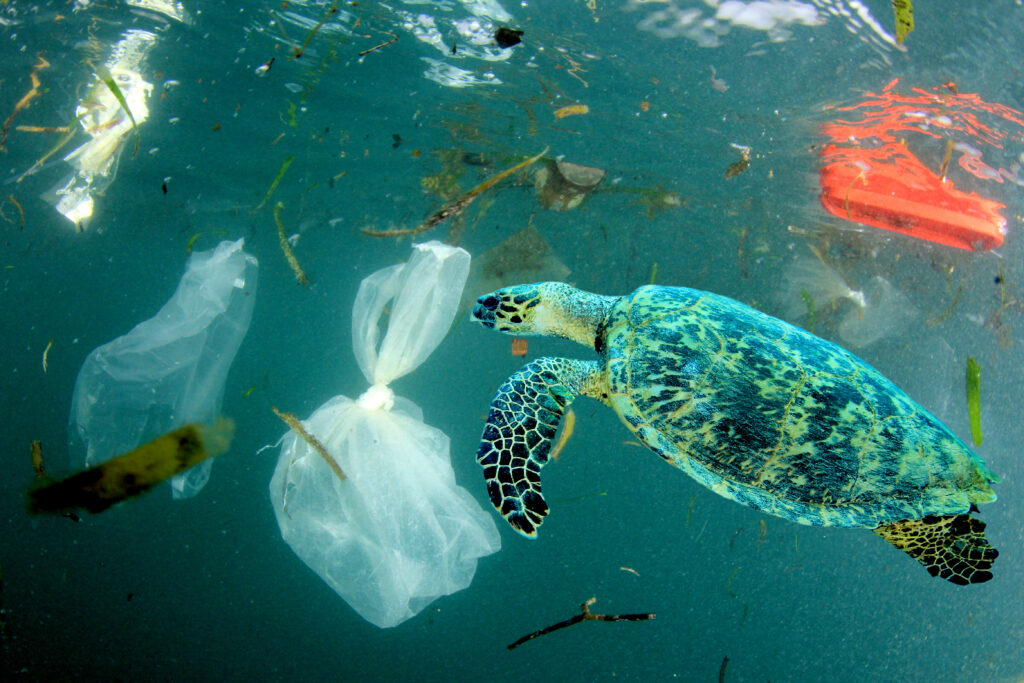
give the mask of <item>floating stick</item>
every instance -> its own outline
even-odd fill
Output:
[[[167,433],[129,452],[63,480],[29,492],[29,513],[64,513],[73,508],[82,508],[93,513],[99,513],[126,499],[143,493],[159,483],[211,457],[226,451],[230,443],[234,428],[233,421],[221,417],[211,425],[191,424]]]
[[[416,228],[378,231],[367,228],[361,229],[364,234],[377,237],[387,237],[411,235],[423,232],[441,223],[465,209],[473,200],[488,189],[507,177],[518,171],[531,165],[543,157],[550,147],[546,147],[541,153],[506,170],[486,180],[473,188],[460,198],[447,204],[429,217]]]
[[[361,57],[365,56],[365,55],[380,49],[397,41],[398,36],[394,34],[388,34],[394,36],[391,40],[387,41],[365,50],[358,53],[358,56]]]
[[[587,620],[606,621],[633,621],[652,620],[656,618],[656,613],[610,615],[596,614],[589,612],[589,606],[596,601],[596,597],[592,597],[581,605],[581,613],[567,620],[557,623],[535,632],[528,634],[506,647],[511,650],[528,641],[533,639]]]

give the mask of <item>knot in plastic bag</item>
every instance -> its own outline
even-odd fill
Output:
[[[393,391],[385,384],[378,383],[373,385],[357,399],[356,404],[361,408],[368,411],[379,410],[390,411],[394,405],[395,395]]]

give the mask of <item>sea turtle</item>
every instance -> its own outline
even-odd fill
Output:
[[[868,364],[836,345],[727,297],[684,287],[644,286],[623,297],[595,295],[557,281],[506,287],[478,298],[471,317],[485,326],[514,335],[556,335],[595,349],[600,361],[545,357],[533,360],[507,379],[494,396],[478,452],[492,503],[517,531],[532,538],[548,512],[538,478],[564,411],[579,394],[607,403],[646,446],[716,493],[759,510],[803,524],[868,528],[919,561],[933,574],[960,585],[988,581],[997,552],[984,537],[985,524],[969,514],[997,498],[990,485],[999,479],[944,425]]]

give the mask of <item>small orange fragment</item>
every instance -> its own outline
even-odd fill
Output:
[[[650,106],[651,106],[649,101],[644,100],[640,104],[640,108],[642,112],[647,112],[650,110]]]
[[[513,356],[524,356],[527,354],[528,346],[528,340],[521,338],[513,338],[511,342],[511,351]]]

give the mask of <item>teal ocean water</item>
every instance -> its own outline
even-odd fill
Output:
[[[1019,57],[1024,14],[1020,1],[916,3],[915,28],[900,45],[889,0],[712,0],[519,2],[488,0],[230,3],[159,0],[21,2],[0,2],[0,240],[4,450],[0,463],[0,650],[5,680],[354,680],[1020,681],[1024,677],[1021,369],[1024,364],[1024,199],[1024,85]],[[710,492],[639,445],[612,411],[587,398],[575,403],[576,428],[560,458],[544,468],[544,491],[552,510],[535,541],[516,535],[491,508],[475,454],[490,400],[499,384],[522,364],[507,338],[470,323],[465,308],[436,352],[391,389],[422,407],[425,421],[450,436],[454,477],[497,524],[503,548],[479,561],[474,582],[393,628],[381,629],[362,619],[282,541],[269,489],[284,427],[271,406],[305,418],[333,395],[359,396],[368,386],[353,357],[352,304],[362,278],[409,258],[411,243],[431,239],[458,244],[474,257],[467,297],[502,284],[557,277],[589,291],[621,295],[652,281],[716,291],[807,328],[864,357],[970,444],[965,369],[970,356],[981,366],[981,457],[1003,480],[980,515],[999,554],[991,582],[961,588],[935,578],[868,530],[804,527],[748,509]],[[83,467],[68,429],[76,378],[89,353],[155,315],[173,294],[190,254],[241,238],[260,266],[251,323],[225,379],[221,412],[236,421],[235,439],[197,495],[175,501],[168,486],[82,520],[25,514],[25,492],[35,484],[29,443],[40,441],[47,473],[59,478]],[[877,134],[825,136],[826,123],[863,121],[867,110],[892,112],[904,112],[891,137],[959,192],[1002,205],[1003,242],[962,249],[847,221],[851,193],[867,186],[867,168],[840,187],[836,215],[822,208],[820,179],[825,145],[879,150]],[[600,184],[575,209],[554,211],[536,171],[556,168],[555,159],[604,171]],[[379,237],[363,231],[409,229],[489,177],[547,149],[544,160],[502,181],[449,220],[412,237]],[[653,622],[583,623],[507,650],[522,635],[573,616],[591,596],[595,613],[657,613]],[[592,357],[591,351],[561,339],[531,338],[526,356]],[[299,285],[281,250],[274,207],[308,281]],[[492,38],[499,26],[522,30],[521,44],[501,49]],[[100,75],[110,71],[135,126]]]

